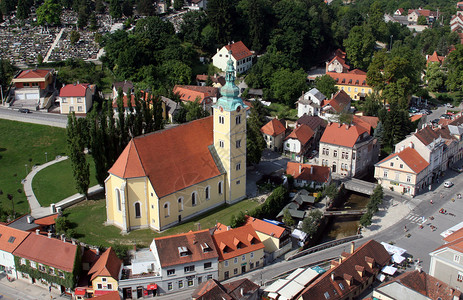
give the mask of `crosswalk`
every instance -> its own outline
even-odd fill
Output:
[[[420,225],[426,222],[428,220],[421,216],[411,213],[408,215],[404,218],[410,221],[410,223],[420,224]]]

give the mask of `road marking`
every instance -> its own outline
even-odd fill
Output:
[[[420,225],[425,223],[428,220],[422,218],[424,217],[411,213],[404,218],[410,221],[410,223],[420,224]]]

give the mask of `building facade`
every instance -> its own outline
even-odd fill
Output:
[[[372,88],[367,84],[366,79],[366,72],[356,69],[355,69],[346,73],[328,72],[326,74],[333,78],[336,82],[336,86],[339,90],[343,90],[354,100],[363,100],[368,94],[372,93]]]
[[[217,49],[217,53],[212,57],[213,65],[225,72],[227,69],[228,60],[231,59],[232,60],[234,69],[236,73],[244,73],[252,67],[253,61],[253,55],[251,51],[246,47],[242,41],[241,41],[221,47],[221,49]]]
[[[68,114],[74,112],[77,114],[84,114],[88,112],[92,106],[93,102],[93,97],[95,90],[95,86],[91,86],[88,84],[69,84],[61,88],[59,96],[56,101],[60,103],[60,114]]]

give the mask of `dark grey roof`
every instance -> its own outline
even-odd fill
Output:
[[[25,231],[30,231],[39,228],[39,226],[33,222],[32,223],[28,223],[27,221],[27,217],[30,215],[25,215],[7,224],[7,226],[17,229]]]

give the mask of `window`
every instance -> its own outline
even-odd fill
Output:
[[[393,167],[394,165],[393,161],[392,163],[391,161],[390,166]]]
[[[236,125],[241,124],[241,115],[237,115],[236,118]]]
[[[237,180],[236,183],[236,185],[239,185],[240,184],[240,180]]]
[[[102,282],[106,282],[107,280],[107,278],[103,277],[102,280]]]
[[[241,146],[241,140],[237,140],[236,143],[236,148],[240,148]]]
[[[16,238],[14,236],[10,236],[8,240],[8,243],[14,243],[14,242]]]
[[[223,183],[221,180],[218,184],[218,193],[220,196],[223,192]]]
[[[458,282],[463,282],[463,273],[462,272],[458,272],[457,279]]]
[[[220,124],[224,124],[224,116],[219,116],[219,122]]]
[[[197,279],[198,281],[198,285],[202,283],[202,278],[200,275]]]
[[[135,217],[137,218],[141,218],[141,211],[140,204],[141,203],[137,202],[134,204],[135,208]]]
[[[170,215],[170,203],[168,202],[167,201],[164,205],[164,213],[165,217],[169,217]]]
[[[388,171],[386,170],[384,170],[383,175],[383,177],[387,178],[388,176]]]
[[[325,298],[328,299],[330,298],[330,296],[328,292],[325,292],[324,295]]]
[[[56,275],[55,274],[54,268],[50,267],[48,270],[48,274],[52,275]]]
[[[245,261],[246,257],[246,255],[242,255],[242,261]]]
[[[210,262],[206,262],[208,263],[204,263],[204,269],[210,269],[212,267],[212,263]]]
[[[240,166],[241,166],[239,162],[237,165],[236,163],[236,171],[239,171],[240,170]]]
[[[102,289],[102,284],[97,284],[97,289]]]
[[[61,101],[63,103],[67,103],[67,98],[62,98]]]
[[[260,262],[258,261],[256,261],[256,268],[258,268],[260,264]]]
[[[254,267],[254,263],[250,262],[250,269],[253,269]]]
[[[208,185],[205,189],[205,196],[206,200],[210,199],[210,188]]]
[[[21,265],[25,265],[26,263],[26,259],[22,258],[21,257],[20,263]]]
[[[224,278],[227,279],[229,278],[229,271],[225,271],[227,272],[224,272]]]
[[[193,265],[188,266],[184,267],[184,272],[187,273],[194,272],[195,268],[195,266]]]
[[[77,98],[77,103],[82,103],[83,101],[81,97]]]
[[[333,157],[337,157],[337,150],[334,150],[333,153]]]
[[[83,112],[83,110],[82,106],[78,106],[78,112]]]
[[[173,288],[173,286],[172,282],[168,282],[168,290],[172,290]]]
[[[107,289],[112,290],[112,284],[107,283],[109,284],[107,284]]]
[[[168,269],[167,271],[167,275],[170,276],[171,276],[175,274],[175,269]]]
[[[194,191],[191,195],[192,202],[192,206],[196,206],[197,204],[197,193],[195,192]]]
[[[224,148],[224,141],[220,140],[219,140],[219,146],[220,148]]]
[[[118,210],[121,211],[121,193],[119,189],[117,187],[115,190],[116,194],[117,204]]]
[[[395,175],[395,180],[397,180],[398,181],[400,177],[400,172],[396,172]]]
[[[183,211],[184,208],[183,203],[183,197],[180,197],[178,200],[178,210],[179,212]]]
[[[65,277],[63,272],[58,270],[58,272],[57,272],[59,277],[64,278]]]
[[[357,153],[353,152],[352,155],[352,159],[355,159],[355,154]]]
[[[40,263],[38,267],[39,271],[44,272],[45,272],[45,267],[42,265]]]
[[[411,176],[409,175],[407,175],[407,180],[406,178],[407,182],[409,182],[410,184],[411,180]]]
[[[184,281],[180,280],[178,282],[178,287],[179,289],[183,288],[183,282]]]
[[[69,109],[70,112],[74,111],[74,107],[72,106],[70,106]]]
[[[229,261],[227,261],[229,260],[225,261],[224,266],[227,267],[229,266]]]
[[[400,164],[400,168],[402,169],[403,168],[403,164]]]
[[[339,283],[339,286],[341,290],[344,290],[344,287],[342,283]]]
[[[237,264],[238,263],[238,259],[236,256],[234,259],[234,264]]]
[[[234,275],[238,274],[238,269],[236,267],[234,270]]]
[[[207,280],[208,280],[212,279],[212,275],[207,275]]]
[[[189,286],[187,287],[190,287],[194,285],[193,280],[194,279],[188,279],[187,285]]]
[[[456,263],[460,263],[460,256],[458,255],[454,255],[454,260]]]
[[[32,268],[36,269],[37,267],[37,266],[36,262],[32,262],[31,260],[30,264]]]

